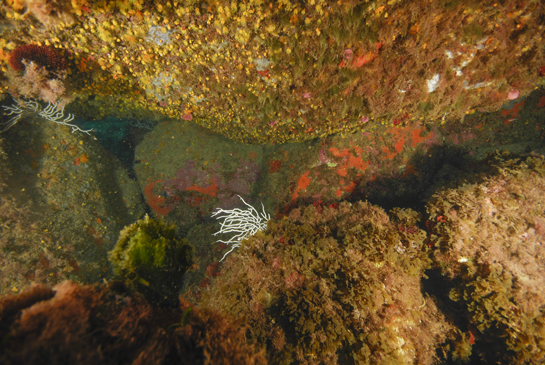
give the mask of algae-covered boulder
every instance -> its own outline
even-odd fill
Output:
[[[429,242],[435,249],[433,253],[435,264],[447,278],[452,279],[453,287],[449,298],[462,304],[466,311],[476,341],[482,340],[482,347],[506,348],[510,351],[499,361],[510,364],[521,363],[542,364],[545,360],[545,203],[545,162],[543,156],[530,156],[525,159],[496,154],[489,159],[497,173],[480,182],[438,192],[427,205],[429,216],[427,225],[430,230]]]
[[[26,288],[19,295],[0,296],[0,365],[56,365],[67,364],[90,365],[127,365],[131,364],[162,365],[174,364],[185,365],[251,365],[266,364],[263,353],[247,343],[244,336],[246,328],[240,320],[232,321],[210,310],[200,310],[183,301],[178,303],[178,308],[160,308],[149,305],[140,295],[128,295],[123,285],[118,282],[89,286],[66,281],[51,288],[41,284]]]
[[[266,347],[269,361],[276,364],[304,363],[351,364],[432,364],[436,359],[436,350],[446,339],[452,328],[438,310],[432,298],[422,294],[421,279],[424,270],[430,266],[425,244],[426,234],[416,226],[418,219],[417,214],[410,210],[397,209],[388,214],[382,209],[365,202],[359,202],[353,205],[345,202],[336,207],[310,206],[292,211],[289,217],[268,223],[268,229],[244,241],[238,251],[227,256],[222,272],[204,294],[201,304],[236,316],[244,316],[249,319],[251,339]]]
[[[141,292],[152,302],[167,300],[177,300],[178,290],[182,277],[193,262],[193,248],[186,239],[180,240],[176,238],[176,227],[155,219],[151,219],[146,214],[146,217],[123,229],[115,247],[109,254],[109,258],[114,267],[114,271],[135,289]]]

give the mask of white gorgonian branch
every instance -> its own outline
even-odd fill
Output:
[[[7,115],[14,115],[5,123],[5,127],[0,131],[3,132],[7,130],[17,123],[20,119],[25,111],[29,111],[32,109],[33,112],[37,112],[38,104],[34,102],[28,102],[28,105],[30,105],[30,108],[27,107],[27,103],[22,104],[16,99],[16,103],[11,106],[3,106],[3,109],[7,111]]]
[[[249,209],[244,210],[237,208],[230,210],[224,210],[220,208],[212,214],[212,217],[216,217],[217,220],[224,219],[221,223],[220,231],[213,234],[214,236],[221,233],[237,233],[227,241],[219,240],[215,242],[221,242],[228,245],[231,244],[232,248],[224,255],[220,262],[231,252],[236,248],[240,246],[242,241],[249,236],[251,236],[258,232],[266,229],[268,220],[270,220],[270,216],[265,212],[263,204],[262,205],[263,212],[261,214],[252,206],[247,203],[239,196],[242,201]]]
[[[70,123],[74,118],[74,114],[69,114],[65,119],[64,114],[64,107],[60,110],[58,110],[57,105],[49,102],[45,109],[39,112],[38,115],[47,120],[53,122],[57,124],[64,125],[72,128],[72,133],[76,131],[85,133],[89,135],[93,129],[83,130],[74,124]]]
[[[83,130],[76,125],[70,122],[74,119],[74,115],[69,113],[67,117],[64,116],[64,107],[60,110],[58,109],[56,104],[49,102],[47,106],[43,109],[41,107],[36,101],[26,101],[22,103],[16,99],[16,103],[11,106],[3,106],[4,110],[10,112],[6,115],[14,115],[6,123],[5,127],[0,131],[2,132],[6,131],[18,122],[24,113],[35,114],[48,121],[67,126],[72,128],[72,133],[76,131],[85,133],[89,135],[93,129]]]

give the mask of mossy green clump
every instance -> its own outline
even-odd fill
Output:
[[[227,257],[222,273],[204,294],[201,305],[238,317],[243,316],[249,319],[251,339],[266,347],[269,361],[276,364],[308,363],[347,364],[432,364],[436,359],[436,349],[446,340],[452,329],[435,305],[433,299],[422,294],[421,279],[430,262],[424,242],[427,234],[417,227],[418,215],[412,210],[396,209],[387,214],[382,209],[365,202],[352,204],[344,202],[337,207],[310,206],[292,211],[289,217],[276,221],[269,221],[268,229],[244,241],[238,251]]]
[[[454,284],[449,296],[465,308],[467,317],[475,333],[476,342],[483,339],[482,346],[475,346],[486,356],[499,363],[520,364],[526,363],[541,364],[545,362],[545,254],[544,240],[545,236],[545,160],[543,156],[530,156],[526,158],[515,158],[506,153],[489,157],[489,161],[496,173],[480,182],[438,192],[426,206],[430,214],[428,225],[430,229],[429,242],[436,249],[433,253],[435,264]],[[498,359],[496,348],[505,348],[509,351]]]
[[[151,302],[176,301],[181,280],[184,274],[193,263],[193,253],[194,249],[186,239],[180,240],[176,238],[176,227],[155,219],[151,219],[146,214],[146,217],[126,227],[120,232],[120,236],[115,247],[109,254],[109,258],[113,265],[115,273],[123,278],[130,286],[144,294]]]

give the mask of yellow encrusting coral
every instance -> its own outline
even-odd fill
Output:
[[[72,60],[76,95],[115,95],[117,101],[101,112],[122,115],[132,108],[148,108],[168,116],[192,120],[212,130],[245,142],[280,142],[298,140],[354,131],[373,124],[396,124],[426,116],[432,119],[460,117],[477,108],[498,109],[510,89],[516,88],[525,94],[533,88],[536,69],[544,63],[543,52],[539,42],[543,35],[542,10],[534,1],[514,8],[510,4],[461,2],[447,5],[434,0],[424,7],[409,1],[388,2],[381,0],[357,4],[320,0],[303,3],[285,0],[274,3],[255,1],[231,2],[223,0],[214,2],[192,1],[72,1],[69,6],[58,0],[74,18],[74,23],[62,20],[46,28],[33,22],[33,17],[20,17],[24,9],[19,1],[1,9],[16,26],[15,32],[24,24],[31,25],[23,35],[7,32],[5,36],[13,42],[49,44],[65,50]]]

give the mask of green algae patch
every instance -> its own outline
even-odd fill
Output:
[[[186,239],[180,240],[176,238],[176,227],[155,219],[151,219],[146,214],[146,217],[123,229],[115,247],[109,254],[109,258],[113,265],[115,273],[120,276],[134,289],[142,293],[152,302],[160,302],[177,300],[179,285],[183,275],[193,263],[193,248]]]
[[[395,209],[388,214],[383,210],[366,202],[352,204],[344,202],[337,207],[307,207],[293,210],[287,218],[269,221],[268,229],[244,241],[238,251],[227,257],[222,273],[204,293],[201,305],[238,317],[243,316],[249,320],[251,340],[267,349],[269,361],[276,364],[302,363],[355,364],[430,364],[437,360],[435,351],[454,331],[438,310],[433,299],[422,294],[420,281],[424,270],[431,266],[425,241],[426,233],[417,227],[418,213],[407,209]]]

